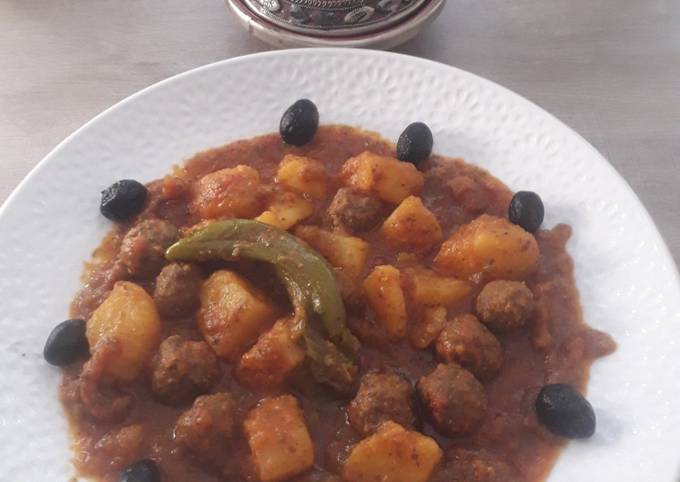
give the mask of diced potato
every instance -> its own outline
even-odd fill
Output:
[[[360,238],[327,231],[315,226],[299,226],[294,231],[295,235],[302,239],[326,258],[334,266],[341,269],[352,278],[357,278],[362,274],[367,258],[369,250],[369,244]]]
[[[419,349],[424,349],[431,345],[437,338],[443,329],[446,322],[447,312],[446,308],[442,306],[434,306],[430,307],[425,307],[417,320],[410,325],[409,330],[409,340],[414,348]]]
[[[255,220],[275,227],[279,227],[280,220],[271,210],[267,210],[263,212],[257,217],[253,219]],[[286,228],[280,228],[285,230]]]
[[[439,276],[430,270],[422,268],[407,268],[403,272],[407,279],[405,286],[410,300],[413,304],[422,306],[429,305],[439,305],[450,306],[460,301],[470,294],[472,290],[472,285],[469,281],[461,280],[456,278]]]
[[[423,175],[410,163],[402,162],[394,158],[382,156],[366,151],[344,162],[341,172],[341,178],[345,185],[352,187],[364,192],[371,192],[384,201],[396,205],[409,196],[419,194],[423,185]]]
[[[447,240],[443,244],[434,261],[435,267],[440,271],[475,280],[523,280],[537,268],[539,250],[534,236],[518,226],[505,219],[487,215],[483,215],[461,227]]]
[[[116,283],[110,294],[92,314],[86,325],[86,335],[92,353],[96,352],[99,343],[116,342],[119,348],[119,354],[111,359],[103,370],[116,381],[127,382],[132,381],[138,376],[160,341],[161,321],[152,297],[141,287],[131,282],[120,281]]]
[[[310,158],[288,154],[281,160],[276,176],[277,182],[291,190],[301,194],[305,194],[315,199],[322,199],[326,196],[327,188],[327,175],[325,167],[319,162]]]
[[[232,361],[252,344],[274,318],[276,314],[276,309],[266,298],[264,294],[249,282],[235,273],[227,270],[221,270],[213,273],[204,283],[201,289],[201,306],[197,318],[198,327],[205,339],[219,356]]]
[[[405,301],[400,280],[400,272],[391,265],[376,266],[364,281],[364,287],[369,304],[374,313],[379,324],[386,330],[390,337],[396,339],[403,338],[406,334],[407,313]]]
[[[349,482],[426,482],[441,459],[443,454],[436,441],[415,431],[409,431],[396,423],[389,421],[382,424],[376,433],[358,443],[352,450],[344,465],[344,479]]]
[[[291,319],[281,319],[275,323],[271,329],[260,336],[256,344],[245,354],[241,358],[236,371],[239,380],[250,387],[261,390],[275,390],[281,386],[290,372],[304,361],[305,353],[291,332],[290,327]]]
[[[193,198],[189,208],[202,219],[233,218],[252,218],[263,212],[265,200],[260,183],[260,177],[258,171],[251,167],[243,165],[239,165],[233,168],[225,168],[206,175],[196,182],[194,186]]]
[[[418,251],[425,251],[439,243],[442,239],[442,233],[441,228],[434,214],[425,207],[420,198],[412,195],[404,199],[401,203],[383,223],[382,232],[389,242],[398,246],[411,248]]]
[[[312,202],[294,193],[288,192],[280,192],[270,204],[268,209],[255,219],[258,221],[286,230],[310,216],[314,211],[314,206]]]
[[[304,420],[302,411],[296,399],[288,394],[274,398],[265,399],[249,413],[244,423],[244,429],[252,455],[256,473],[260,481],[267,482],[283,480],[301,473],[312,466],[314,459],[314,448]]]

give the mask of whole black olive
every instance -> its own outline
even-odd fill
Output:
[[[87,355],[89,351],[88,341],[86,337],[86,324],[84,320],[80,319],[71,319],[60,323],[54,328],[48,337],[43,350],[43,355],[45,360],[52,365],[61,366],[67,365]]]
[[[510,202],[508,212],[508,217],[511,222],[520,226],[527,231],[532,233],[536,232],[543,222],[544,216],[544,205],[539,195],[530,191],[519,191],[513,197]]]
[[[412,163],[417,166],[421,162],[428,158],[432,152],[433,142],[433,138],[431,130],[425,123],[420,122],[416,122],[407,126],[399,137],[397,144],[397,157],[399,160]]]
[[[101,213],[107,218],[114,221],[123,221],[134,216],[142,211],[148,194],[146,187],[137,181],[126,179],[117,182],[105,189],[102,193],[100,208]]]
[[[160,472],[156,463],[150,459],[143,459],[138,461],[124,469],[119,475],[118,482],[160,482],[161,480]]]
[[[538,418],[549,430],[558,435],[569,438],[588,438],[594,434],[596,423],[596,417],[591,405],[580,393],[570,386],[565,384],[551,384],[543,387],[536,398],[535,407]]]
[[[311,101],[307,99],[299,99],[284,112],[280,122],[280,135],[285,143],[296,146],[301,146],[306,144],[312,140],[318,128],[319,120],[319,113],[315,104]]]

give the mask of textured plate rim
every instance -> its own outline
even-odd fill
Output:
[[[672,268],[677,282],[680,283],[680,272],[665,241],[648,211],[628,182],[604,156],[586,139],[577,131],[558,118],[529,99],[491,80],[460,68],[432,60],[399,53],[369,49],[353,49],[338,47],[325,47],[313,48],[297,48],[294,52],[344,52],[351,50],[354,55],[385,55],[400,58],[406,58],[411,61],[427,63],[438,68],[451,69],[478,82],[484,83],[524,103],[532,109],[538,111],[563,127],[579,138],[588,148],[593,155],[608,168],[611,174],[624,184],[628,192],[635,200],[637,204],[637,208],[641,210],[649,223],[653,226],[657,240],[662,249],[665,260]],[[277,56],[286,55],[290,50],[278,50],[255,53],[217,61],[194,68],[174,75],[139,90],[115,103],[90,119],[61,141],[42,158],[25,176],[13,190],[0,207],[0,225],[5,211],[11,207],[17,194],[26,184],[30,182],[37,172],[67,144],[100,118],[121,107],[135,101],[137,97],[183,77],[197,74],[202,71],[225,65]]]
[[[309,47],[307,48],[287,49],[254,53],[217,61],[184,71],[164,79],[139,90],[115,103],[90,119],[66,137],[53,148],[29,171],[0,206],[0,224],[4,212],[10,208],[17,194],[26,184],[30,182],[37,172],[67,144],[99,119],[117,109],[135,101],[136,98],[175,80],[220,66],[271,57],[285,55],[292,51],[297,52],[326,52],[331,53],[352,51],[354,55],[383,55],[409,59],[411,61],[427,63],[438,68],[451,69],[478,82],[484,83],[524,103],[532,109],[538,111],[563,127],[579,138],[595,157],[609,169],[611,174],[624,184],[628,192],[637,202],[637,208],[644,212],[646,219],[654,228],[657,240],[662,248],[667,261],[674,270],[676,281],[680,282],[680,271],[674,261],[667,245],[651,216],[644,205],[628,182],[604,156],[586,139],[577,131],[558,118],[529,99],[500,84],[471,72],[440,62],[415,56],[393,52],[369,49],[358,49],[338,47]]]
[[[360,51],[352,51],[352,55],[372,55],[391,56],[410,62],[421,62],[435,69],[443,69],[455,71],[459,75],[486,86],[504,95],[537,114],[547,118],[579,140],[593,158],[597,160],[610,176],[623,186],[629,198],[649,228],[648,236],[654,240],[658,247],[657,259],[665,264],[670,270],[675,281],[674,294],[680,298],[680,275],[667,246],[648,212],[628,183],[604,157],[583,137],[551,114],[524,97],[494,82],[457,68],[436,62],[415,57],[394,53],[366,50]],[[317,53],[323,51],[330,53],[341,52],[347,55],[348,49],[328,48],[326,49],[299,49],[291,51],[280,51],[266,52],[238,57],[209,64],[178,74],[147,87],[133,94],[110,107],[94,117],[68,136],[46,155],[28,174],[13,191],[0,208],[0,227],[2,227],[6,213],[15,206],[17,196],[32,180],[59,152],[93,123],[115,110],[135,101],[136,98],[175,80],[187,76],[194,75],[202,71],[226,65],[255,60],[266,60],[267,58],[308,51]]]

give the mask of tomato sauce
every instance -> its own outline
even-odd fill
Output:
[[[571,259],[565,249],[572,228],[559,224],[550,230],[540,230],[536,236],[540,251],[539,269],[527,282],[537,299],[536,311],[525,330],[498,335],[506,358],[499,376],[484,384],[490,407],[482,426],[471,435],[458,438],[442,437],[426,422],[422,431],[436,440],[445,453],[452,448],[480,449],[515,468],[527,482],[543,481],[564,443],[540,425],[534,413],[533,400],[544,383],[567,382],[584,391],[591,361],[614,350],[614,343],[607,335],[589,328],[582,318]],[[140,458],[152,458],[159,464],[165,482],[255,481],[247,444],[240,429],[220,468],[205,468],[180,451],[173,440],[173,428],[178,416],[189,407],[169,407],[154,400],[145,377],[121,389],[134,396],[134,408],[122,423],[114,424],[91,420],[79,404],[76,387],[81,365],[66,368],[60,394],[73,431],[74,463],[79,473],[106,482],[116,481],[120,468]],[[273,183],[278,163],[287,152],[310,157],[323,162],[332,180],[327,198],[316,203],[315,214],[303,224],[320,224],[339,183],[336,178],[345,160],[364,151],[394,156],[394,146],[374,134],[345,126],[323,126],[311,143],[299,149],[285,145],[275,133],[198,153],[184,163],[183,182],[190,183],[215,170],[245,164],[258,170],[263,183]],[[446,239],[457,227],[484,213],[505,217],[512,193],[506,186],[483,170],[456,159],[434,156],[421,167],[426,179],[420,198],[438,219]],[[83,274],[84,286],[72,302],[71,316],[87,319],[109,292],[114,282],[125,276],[114,262],[123,236],[133,225],[151,217],[167,220],[183,230],[200,221],[192,214],[186,197],[169,195],[176,187],[172,177],[149,183],[150,200],[144,212],[130,223],[117,225],[94,253]],[[316,396],[311,387],[309,393],[297,388],[289,390],[299,397],[315,448],[315,466],[337,475],[351,446],[361,439],[347,423],[346,407],[348,401]],[[406,341],[376,345],[364,344],[359,351],[361,373],[373,370],[393,370],[406,376],[413,384],[437,365],[433,349],[416,350]],[[230,372],[230,366],[222,362],[224,375],[212,392],[229,391],[236,401],[236,420],[243,420],[247,412],[264,396],[239,385]],[[398,252],[385,244],[377,228],[361,236],[369,242],[372,250],[363,275],[379,264],[396,264]],[[110,443],[105,435],[126,424],[142,426],[142,440],[126,453],[126,442]],[[192,318],[164,321],[163,337],[176,333],[193,340],[202,339]],[[271,275],[246,263],[230,265],[256,284],[271,283]],[[460,313],[472,312],[477,289],[465,300],[449,310],[448,319]],[[282,305],[282,310],[290,309],[281,288],[275,297]],[[444,468],[436,469],[432,479],[447,480]],[[430,267],[436,249],[420,261]],[[153,281],[142,285],[152,292]],[[371,312],[363,314],[370,320]]]

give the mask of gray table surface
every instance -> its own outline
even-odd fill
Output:
[[[424,33],[396,50],[458,66],[507,86],[550,111],[593,143],[629,182],[656,221],[677,262],[680,258],[680,221],[677,210],[680,205],[680,0],[449,0],[442,14]],[[0,203],[37,162],[62,139],[100,111],[140,89],[169,76],[211,62],[270,48],[247,35],[219,0],[0,0]]]

